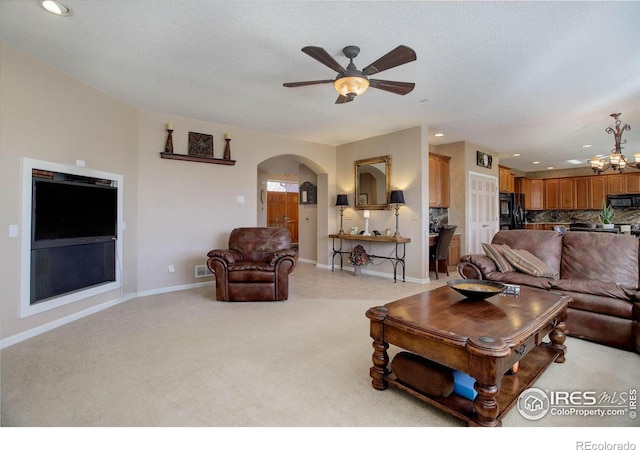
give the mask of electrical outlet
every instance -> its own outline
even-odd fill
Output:
[[[168,272],[173,273],[175,272],[175,268],[174,265],[169,265],[168,268]]]

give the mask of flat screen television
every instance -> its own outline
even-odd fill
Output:
[[[53,246],[78,244],[94,242],[103,242],[116,238],[117,232],[117,187],[71,181],[44,179],[34,178],[32,196],[32,249],[45,248]]]

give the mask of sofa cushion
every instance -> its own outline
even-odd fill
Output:
[[[232,231],[229,238],[229,249],[233,250],[242,255],[242,259],[253,260],[265,260],[272,257],[272,255],[275,251],[290,249],[291,245],[290,238],[290,234],[286,228],[270,227],[247,227],[245,228],[237,228]]]
[[[639,239],[631,235],[607,233],[579,232],[567,232],[563,240],[561,279],[589,279],[615,283],[636,289],[638,288],[639,268]]]
[[[550,269],[554,273],[560,274],[560,268],[563,246],[563,235],[557,231],[535,230],[536,231],[521,229],[513,230],[501,230],[496,234],[492,240],[492,244],[504,244],[513,249],[524,249],[545,263]]]
[[[555,273],[541,260],[526,250],[522,249],[512,249],[505,245],[502,250],[505,258],[517,269],[522,272],[538,277],[543,277],[552,278],[557,277],[557,273]]]
[[[496,281],[502,283],[521,285],[543,289],[547,290],[551,288],[551,283],[552,279],[544,277],[539,277],[516,271],[512,272],[504,272],[495,271],[484,274],[484,278],[491,281]]]
[[[594,289],[590,292],[582,292],[575,290],[567,289],[567,284],[559,282],[560,286],[552,286],[552,292],[560,292],[571,297],[570,308],[588,311],[595,313],[619,317],[631,320],[634,318],[634,302],[621,297],[624,288],[618,287],[619,291],[614,288],[611,283],[602,283],[611,287],[610,296],[606,294],[604,289]],[[572,285],[575,289],[576,284]]]
[[[514,268],[505,257],[503,254],[502,245],[495,244],[481,243],[481,245],[485,253],[496,265],[497,269],[501,272],[511,272],[515,270]]]

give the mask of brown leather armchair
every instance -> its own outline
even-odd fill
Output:
[[[285,228],[271,227],[255,227],[251,228],[237,228],[232,231],[229,238],[229,248],[212,250],[208,252],[208,267],[215,274],[216,282],[216,300],[221,301],[276,301],[288,299],[288,276],[294,269],[296,264],[295,255],[295,250],[291,248],[291,237],[289,231]]]

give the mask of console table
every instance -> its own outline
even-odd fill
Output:
[[[402,281],[405,282],[405,266],[406,244],[411,242],[411,238],[382,236],[369,236],[346,234],[332,234],[328,237],[332,239],[333,256],[332,254],[332,271],[334,270],[335,264],[335,259],[336,255],[340,255],[340,268],[343,269],[343,263],[342,256],[351,252],[343,250],[343,241],[355,241],[377,243],[390,243],[395,244],[395,248],[391,256],[381,256],[372,254],[368,254],[370,257],[388,260],[392,263],[393,269],[394,283],[396,282],[397,268],[399,263],[402,267]],[[399,252],[400,243],[402,248],[401,255]],[[336,240],[340,242],[336,249]]]

